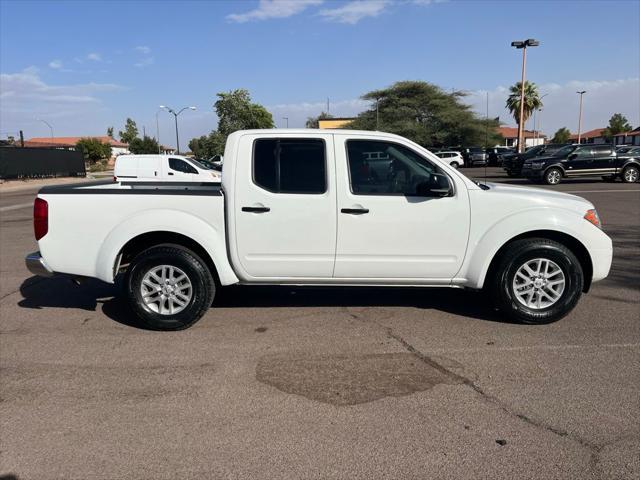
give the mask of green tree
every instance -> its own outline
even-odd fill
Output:
[[[539,96],[539,93],[536,84],[525,80],[524,100],[523,121],[524,124],[535,110],[542,108],[543,104]],[[506,101],[506,108],[510,111],[519,126],[520,121],[519,114],[520,116],[521,86],[521,82],[517,82],[516,84],[510,87],[509,95]]]
[[[145,135],[142,139],[137,137],[129,142],[129,149],[131,153],[136,154],[157,154],[159,151],[159,144],[155,139]]]
[[[107,136],[108,136],[113,139],[114,137],[114,126],[113,128],[112,126],[107,128]]]
[[[85,160],[87,160],[91,163],[94,163],[103,159],[111,158],[111,146],[107,143],[103,143],[99,138],[82,138],[76,143],[76,147],[82,150]]]
[[[192,139],[189,143],[189,147],[194,154],[203,158],[209,158],[215,155],[223,155],[227,136],[238,130],[251,129],[266,129],[275,127],[272,115],[261,105],[251,102],[250,93],[245,89],[239,89],[227,92],[222,92],[217,94],[218,99],[214,105],[218,118],[218,128],[206,136]]]
[[[604,136],[607,141],[612,141],[614,135],[632,130],[632,127],[629,123],[626,117],[620,113],[616,113],[612,115],[609,121],[609,124],[606,128],[603,133]]]
[[[334,116],[326,112],[322,111],[317,117],[308,117],[306,123],[306,128],[312,128],[316,129],[319,128],[319,120],[325,120],[334,118]]]
[[[220,98],[213,104],[218,116],[218,132],[225,136],[225,141],[228,135],[238,130],[274,128],[275,125],[272,116],[263,106],[251,102],[250,93],[245,89],[239,89],[228,92],[221,92],[216,95]]]
[[[190,141],[188,146],[197,158],[201,158],[208,159],[216,155],[221,155],[224,151],[226,138],[222,134],[217,131],[213,131],[208,135],[204,135],[198,138],[194,138]]]
[[[556,131],[552,139],[551,138],[551,143],[563,144],[568,143],[571,135],[570,131],[566,127],[562,127]]]
[[[379,130],[397,134],[406,137],[423,146],[428,147],[454,146],[463,145],[469,146],[494,145],[501,142],[501,138],[497,132],[498,123],[496,119],[484,120],[475,115],[469,106],[461,101],[465,94],[458,91],[450,93],[433,84],[420,81],[400,81],[387,88],[370,92],[362,96],[363,99],[373,101],[370,109],[360,114],[346,127],[352,129],[375,130],[378,123]],[[378,122],[376,120],[376,101],[378,105]]]
[[[138,137],[139,132],[135,121],[127,117],[124,131],[119,131],[119,136],[121,141],[128,144],[134,139]]]

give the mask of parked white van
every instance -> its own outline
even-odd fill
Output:
[[[196,160],[178,155],[167,155],[145,154],[143,155],[121,155],[117,157],[114,170],[114,176],[117,181],[158,181],[187,182],[220,182],[221,174]]]

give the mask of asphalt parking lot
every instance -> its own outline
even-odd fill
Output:
[[[93,281],[78,287],[63,278],[39,279],[28,274],[23,262],[24,255],[38,248],[33,238],[30,207],[35,190],[3,192],[0,203],[0,478],[38,479],[311,478],[325,479],[432,478],[632,479],[640,477],[640,186],[598,180],[569,180],[552,189],[580,194],[595,204],[614,243],[614,261],[610,277],[596,284],[567,318],[545,327],[505,323],[478,292],[421,289],[228,287],[219,291],[213,308],[197,325],[185,331],[169,334],[139,329],[123,302],[114,297],[116,287]],[[528,181],[508,178],[497,168],[487,168],[487,180],[529,185]],[[463,171],[477,178],[485,176],[482,167]]]

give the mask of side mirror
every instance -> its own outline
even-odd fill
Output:
[[[450,195],[452,190],[452,187],[448,177],[442,174],[434,173],[426,180],[421,182],[416,185],[416,194],[420,196],[429,197],[442,197]]]

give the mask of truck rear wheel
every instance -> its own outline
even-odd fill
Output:
[[[206,263],[192,251],[177,245],[164,245],[149,248],[136,256],[128,268],[125,280],[125,288],[130,306],[146,327],[155,330],[179,330],[189,327],[204,315],[212,303],[215,293],[215,283]]]
[[[492,270],[492,278],[487,278],[487,284],[496,307],[517,322],[528,324],[543,324],[555,322],[565,316],[575,307],[582,293],[584,279],[581,265],[573,253],[565,246],[557,242],[541,238],[516,240],[508,246],[498,261],[497,267]]]

